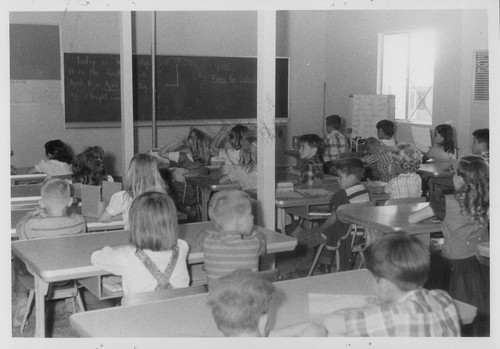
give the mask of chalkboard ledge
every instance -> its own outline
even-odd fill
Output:
[[[170,121],[162,120],[157,121],[157,127],[170,126],[197,126],[204,125],[247,124],[256,124],[257,119],[253,118],[249,118],[247,119],[215,119],[193,120],[174,120]],[[72,123],[66,123],[65,128],[70,129],[97,128],[121,128],[121,122],[74,122]],[[151,121],[134,121],[134,127],[151,127]],[[275,118],[275,125],[286,125],[288,122],[288,118]]]

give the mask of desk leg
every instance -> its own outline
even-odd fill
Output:
[[[286,210],[287,209],[278,207],[277,210],[277,229],[278,229],[282,232],[280,233],[286,234],[285,228],[286,224]]]
[[[275,254],[273,253],[269,254],[266,254],[260,257],[260,270],[272,270],[276,268],[275,263]]]
[[[35,306],[36,316],[35,333],[35,337],[45,337],[45,297],[48,291],[48,283],[43,280],[37,275],[35,273],[34,277],[35,281]]]
[[[202,196],[202,212],[202,221],[208,221],[208,202],[210,198],[210,194],[211,192],[210,190],[202,189],[201,188]]]

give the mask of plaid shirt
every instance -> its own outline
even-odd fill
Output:
[[[328,134],[324,136],[324,141],[326,145],[323,155],[323,161],[325,162],[338,159],[340,154],[347,151],[347,144],[346,138],[339,130],[334,130]]]
[[[398,301],[350,311],[345,314],[345,323],[348,336],[368,336],[415,337],[460,336],[460,328],[458,314],[452,298],[443,290],[428,290],[420,288],[409,292]]]
[[[323,164],[319,158],[317,154],[312,157],[304,162],[301,168],[300,183],[306,183],[318,179],[323,179],[324,177]]]
[[[390,172],[390,167],[392,163],[391,147],[381,144],[373,154],[367,155],[362,158],[362,162],[369,164],[376,164],[378,170],[382,181],[387,182],[393,177]]]

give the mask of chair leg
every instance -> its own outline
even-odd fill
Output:
[[[25,332],[24,331],[25,326],[30,313],[31,308],[34,298],[35,292],[34,290],[30,290],[28,297],[26,308],[21,325],[20,332],[21,333]]]
[[[324,244],[320,244],[317,252],[313,260],[311,267],[309,271],[308,276],[311,276],[313,273],[323,249],[325,246]]]
[[[338,248],[335,252],[336,271],[337,272],[341,271],[340,270],[340,253]]]

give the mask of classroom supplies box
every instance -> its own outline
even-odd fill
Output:
[[[108,205],[112,195],[122,189],[121,183],[112,182],[108,182],[104,181],[101,186],[87,185],[81,185],[82,216],[89,217],[98,218],[107,206]]]

